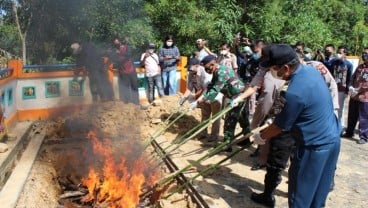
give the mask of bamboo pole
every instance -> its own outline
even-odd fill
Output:
[[[186,115],[186,113],[191,109],[187,109],[184,111],[170,123],[160,130],[155,134],[150,136],[150,139],[147,141],[145,146],[144,149],[146,149],[151,143],[153,141],[158,137],[165,133],[168,128],[172,126],[175,122],[185,115]]]
[[[171,117],[180,111],[181,106],[180,106],[176,108],[167,118],[163,123],[165,125],[161,125],[160,128],[157,129],[151,136],[151,137],[157,134],[164,128],[166,123],[171,119]]]
[[[217,121],[219,119],[225,114],[229,111],[231,110],[231,106],[228,106],[216,114],[211,118],[201,123],[204,123],[195,127],[196,131],[193,133],[192,129],[189,134],[185,134],[182,138],[186,138],[178,144],[177,143],[176,146],[176,147],[167,152],[164,156],[166,156],[170,154],[172,152],[176,150],[181,146],[196,136],[210,125]],[[176,145],[174,144],[172,144],[167,147],[164,148],[164,151],[167,150],[173,146]],[[185,137],[189,135],[191,136],[187,137]]]
[[[174,194],[183,190],[189,183],[193,183],[194,180],[200,176],[202,176],[219,167],[221,164],[230,159],[236,155],[244,149],[248,147],[241,147],[223,159],[218,162],[207,167],[203,170],[196,174],[196,175],[189,179],[184,183],[172,192],[166,196],[163,197],[163,199],[167,199]]]
[[[187,170],[193,166],[198,164],[203,161],[204,161],[209,158],[226,149],[233,145],[238,143],[246,139],[249,139],[256,131],[260,131],[268,127],[270,125],[267,123],[262,126],[255,129],[254,130],[243,137],[239,139],[235,139],[231,141],[227,140],[221,143],[216,147],[203,156],[193,162],[189,164],[183,168],[177,171],[173,174],[168,177],[163,179],[158,182],[159,185],[162,185],[170,181],[178,175],[183,172]],[[244,146],[243,149],[248,147],[249,146]]]

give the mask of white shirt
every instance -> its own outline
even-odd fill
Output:
[[[152,77],[160,73],[159,66],[159,59],[157,54],[155,53],[149,54],[151,55],[144,59],[144,58],[146,54],[147,53],[143,53],[141,56],[141,63],[144,60],[145,73],[147,77]]]

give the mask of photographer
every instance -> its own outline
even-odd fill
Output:
[[[316,54],[314,58],[313,59],[314,61],[318,61],[323,63],[330,71],[331,73],[331,65],[332,61],[335,57],[335,46],[332,44],[327,44],[325,47],[324,54],[322,49],[318,49],[316,50]]]
[[[251,44],[248,37],[245,36],[244,33],[240,32],[235,36],[233,45],[234,47],[234,52],[237,57],[237,63],[240,68],[242,64],[246,64],[248,59],[252,54],[253,53],[250,47],[251,45]]]

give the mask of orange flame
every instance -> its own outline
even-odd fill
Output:
[[[152,174],[146,178],[144,173],[150,170],[143,157],[143,156],[134,161],[131,172],[128,169],[125,158],[121,158],[118,163],[114,161],[110,141],[104,138],[103,142],[99,141],[94,132],[89,132],[87,138],[92,139],[93,148],[93,152],[104,160],[104,166],[100,173],[93,168],[90,168],[89,173],[87,178],[82,179],[82,183],[88,188],[89,194],[83,198],[83,202],[92,202],[96,204],[102,204],[107,205],[112,208],[132,208],[137,206],[139,202],[139,195],[141,194],[141,190],[144,183],[151,185],[152,182],[157,178],[157,174]]]

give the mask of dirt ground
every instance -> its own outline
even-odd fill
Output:
[[[142,143],[161,127],[166,119],[174,112],[171,120],[176,118],[188,107],[178,108],[179,96],[164,97],[160,106],[150,106],[146,109],[141,109],[131,105],[125,105],[119,102],[112,102],[94,106],[71,115],[45,122],[47,131],[45,140],[25,185],[24,191],[18,202],[17,208],[30,208],[57,207],[59,195],[63,192],[58,184],[58,177],[74,172],[81,173],[75,177],[82,177],[88,169],[87,160],[84,156],[85,147],[91,147],[84,139],[89,130],[96,130],[99,137],[109,138],[113,141],[115,153],[133,159],[141,154],[150,154],[153,149],[149,149],[142,153]],[[255,159],[248,156],[254,151],[255,147],[251,146],[224,163],[218,168],[204,176],[196,179],[193,183],[196,188],[211,207],[221,208],[230,207],[235,208],[262,207],[252,202],[249,198],[252,191],[262,191],[263,187],[264,170],[253,171],[249,170]],[[354,139],[343,139],[341,151],[335,177],[335,190],[329,194],[326,207],[366,207],[368,192],[368,177],[366,173],[368,166],[368,145],[357,145]],[[164,149],[173,141],[200,123],[200,109],[187,113],[164,132],[166,133],[156,139]],[[201,140],[193,139],[181,146],[171,157],[179,167],[183,167],[199,158],[208,152],[212,147]],[[283,174],[283,180],[276,191],[276,207],[287,207],[287,169]],[[193,176],[199,171],[225,158],[229,153],[221,153],[198,164],[194,170],[184,173],[188,178]],[[182,201],[183,195],[175,195],[166,200],[161,200],[161,206],[166,208],[175,207],[179,208],[190,207],[187,203]],[[165,167],[160,170],[165,173]]]

